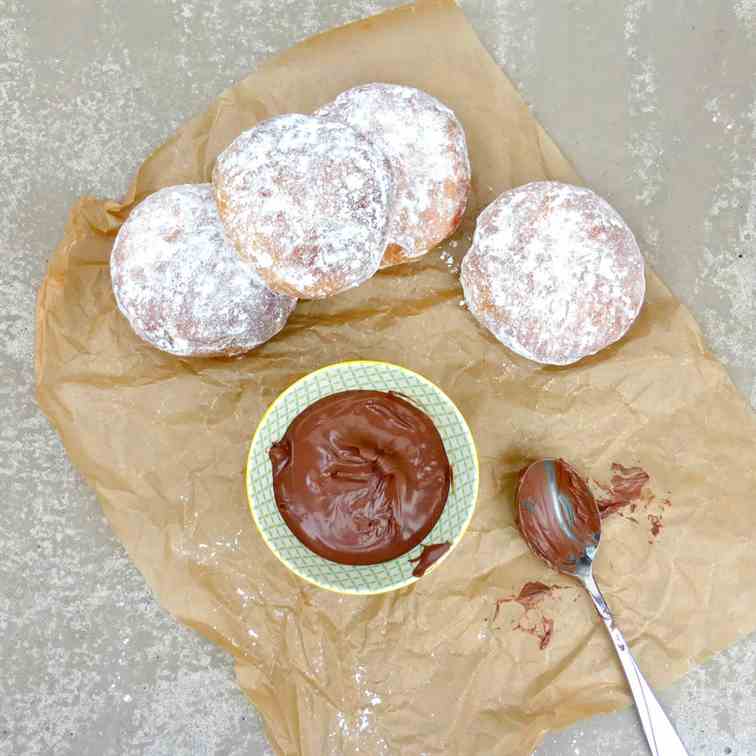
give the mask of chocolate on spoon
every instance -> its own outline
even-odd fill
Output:
[[[597,505],[585,481],[571,465],[560,459],[546,459],[532,463],[521,476],[516,493],[516,510],[520,531],[531,549],[553,568],[562,573],[577,578],[587,590],[612,639],[630,687],[651,752],[656,756],[687,756],[687,751],[640,670],[593,577],[592,565],[598,549],[601,535],[601,522]]]

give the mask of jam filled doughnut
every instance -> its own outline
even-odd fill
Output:
[[[283,328],[296,303],[295,299],[272,292],[263,284],[252,268],[241,261],[223,232],[210,184],[172,186],[155,192],[134,208],[120,229],[113,248],[110,263],[112,286],[118,306],[138,336],[156,348],[180,356],[209,356],[234,355],[248,351],[271,338]]]
[[[212,175],[220,215],[227,233],[243,259],[251,263],[265,283],[275,291],[301,298],[323,298],[356,286],[371,277],[378,269],[385,246],[389,208],[393,199],[391,171],[384,156],[372,143],[345,124],[306,115],[292,114],[271,118],[244,132],[219,156]]]
[[[460,223],[465,210],[470,189],[470,167],[463,128],[451,110],[429,94],[413,88],[389,84],[373,83],[349,89],[315,112],[318,116],[345,122],[369,138],[388,158],[394,176],[395,202],[389,223],[388,244],[381,267],[402,263],[422,255],[453,233]]]
[[[542,364],[567,365],[595,353],[621,338],[628,331],[641,309],[645,291],[644,262],[634,236],[620,215],[604,200],[588,189],[556,182],[535,182],[504,193],[480,214],[472,245],[462,262],[461,277],[467,304],[474,316],[513,352]]]

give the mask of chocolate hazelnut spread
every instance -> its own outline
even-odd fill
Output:
[[[282,439],[270,449],[275,500],[286,523],[300,541],[318,555],[342,564],[365,565],[388,561],[411,550],[427,536],[441,515],[449,493],[451,469],[441,438],[431,419],[423,412],[397,394],[366,390],[351,390],[328,396],[312,404],[294,419]]]
[[[598,544],[601,531],[599,512],[592,493],[585,482],[573,467],[560,458],[532,465],[523,473],[518,486],[518,524],[523,536],[533,550],[545,561],[557,570],[571,572],[586,548],[586,544]],[[555,496],[559,506],[551,505]]]
[[[420,555],[410,560],[415,566],[412,573],[414,577],[422,577],[428,569],[440,559],[452,547],[448,541],[442,543],[425,545]]]

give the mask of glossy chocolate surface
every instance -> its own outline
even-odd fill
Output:
[[[271,448],[275,500],[285,521],[299,540],[314,552],[335,562],[357,565],[374,564],[390,560],[411,550],[428,535],[443,511],[450,489],[451,469],[441,438],[431,419],[417,407],[396,394],[365,390],[351,390],[331,395],[314,403],[294,419],[283,438]]]
[[[443,556],[448,552],[451,547],[449,542],[425,545],[420,555],[409,561],[415,564],[412,575],[415,577],[422,577],[426,572],[432,566]]]
[[[520,480],[517,495],[518,507],[517,514],[519,527],[523,536],[533,550],[545,561],[558,570],[572,574],[578,561],[588,549],[594,549],[598,546],[601,530],[599,511],[592,493],[583,479],[568,463],[560,459],[551,459],[532,464],[524,473]]]

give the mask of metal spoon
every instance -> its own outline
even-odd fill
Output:
[[[519,480],[516,498],[518,523],[523,536],[533,551],[559,572],[577,578],[587,590],[610,635],[629,684],[651,752],[656,756],[687,756],[687,751],[640,670],[593,577],[592,564],[597,552],[601,534],[601,520],[594,498],[586,483],[572,467],[562,460],[546,459],[531,464]]]

